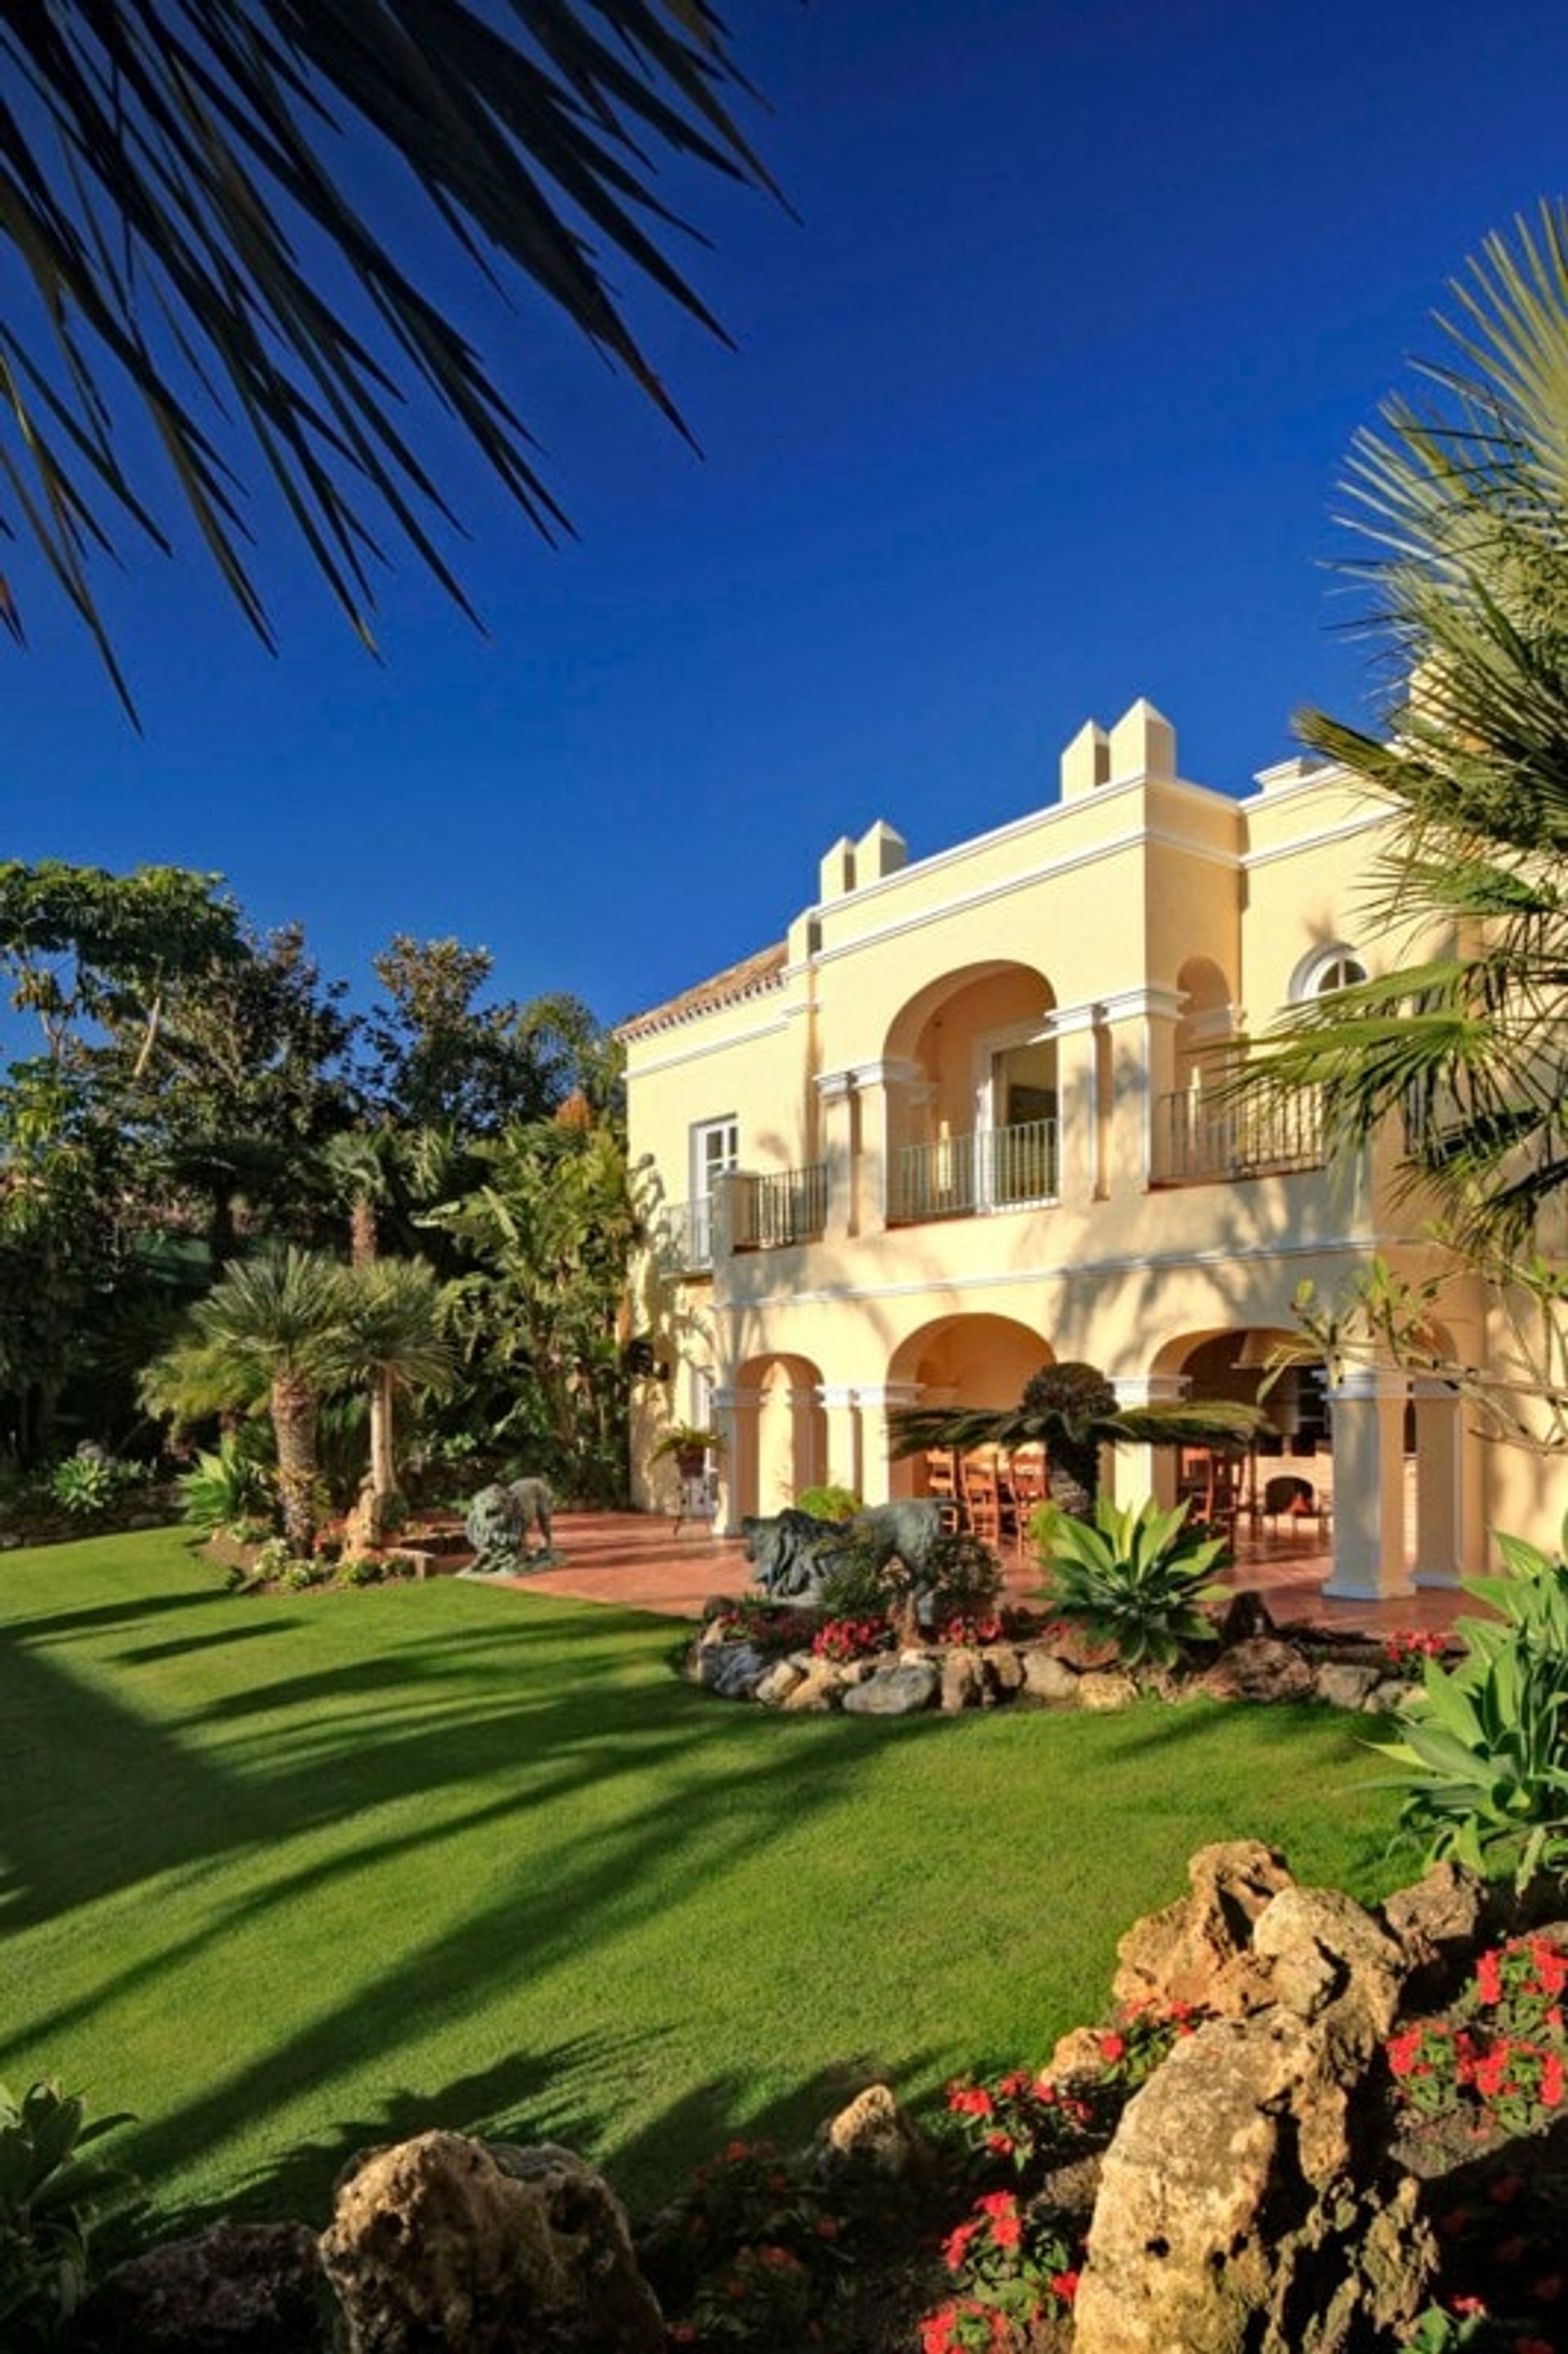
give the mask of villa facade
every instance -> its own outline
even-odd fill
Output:
[[[1366,885],[1389,816],[1342,772],[1295,758],[1264,771],[1241,799],[1181,779],[1171,724],[1140,700],[1109,731],[1086,724],[1062,757],[1059,801],[916,863],[885,822],[826,853],[816,902],[794,917],[781,942],[625,1025],[632,1158],[648,1155],[657,1207],[636,1310],[661,1376],[640,1384],[637,1477],[641,1501],[667,1501],[650,1447],[672,1419],[719,1429],[717,1510],[726,1529],[829,1479],[875,1500],[920,1490],[924,1465],[890,1459],[887,1416],[899,1404],[1009,1405],[1045,1360],[1088,1359],[1129,1403],[1189,1396],[1252,1397],[1304,1277],[1333,1296],[1375,1252],[1412,1277],[1430,1270],[1417,1211],[1393,1201],[1381,1150],[1326,1161],[1311,1100],[1240,1114],[1216,1094],[1217,1078],[1282,1007],[1394,962],[1393,943],[1367,936]],[[1320,1499],[1335,1559],[1330,1592],[1385,1596],[1482,1566],[1491,1527],[1538,1531],[1550,1515],[1537,1465],[1468,1434],[1452,1393],[1385,1366],[1352,1370],[1331,1394],[1310,1366],[1277,1384],[1254,1484],[1277,1469],[1302,1474]],[[1492,1309],[1477,1285],[1445,1293],[1446,1339],[1464,1362],[1485,1363]],[[1171,1451],[1121,1447],[1109,1469],[1118,1493],[1171,1495],[1181,1467]]]

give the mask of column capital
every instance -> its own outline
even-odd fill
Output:
[[[894,1086],[913,1084],[925,1078],[925,1070],[918,1062],[904,1057],[884,1057],[871,1060],[851,1066],[850,1075],[857,1087],[863,1088],[877,1086]]]
[[[888,1382],[860,1386],[855,1393],[858,1402],[863,1407],[885,1409],[916,1405],[923,1396],[923,1385],[917,1382]]]
[[[1099,1010],[1103,1019],[1108,1023],[1140,1017],[1176,1021],[1181,1018],[1186,992],[1155,984],[1148,984],[1108,993],[1101,1002]]]
[[[825,1410],[830,1410],[853,1406],[856,1402],[858,1394],[854,1385],[841,1384],[823,1384],[817,1386],[816,1394],[819,1402]]]
[[[1409,1395],[1409,1377],[1397,1368],[1381,1364],[1348,1366],[1329,1386],[1330,1401],[1351,1403],[1388,1400],[1404,1400]]]
[[[715,1385],[711,1392],[711,1401],[715,1411],[758,1405],[761,1391],[754,1385]]]
[[[1155,1405],[1182,1403],[1190,1392],[1192,1376],[1165,1373],[1110,1377],[1119,1405],[1135,1408]]]
[[[843,1102],[850,1099],[853,1092],[853,1074],[846,1070],[819,1074],[813,1082],[821,1101],[825,1104]]]

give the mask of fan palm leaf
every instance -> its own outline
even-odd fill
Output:
[[[377,533],[389,526],[469,610],[435,535],[452,516],[427,464],[408,395],[421,390],[451,418],[508,494],[546,539],[570,526],[540,471],[533,439],[449,313],[452,252],[498,288],[512,275],[550,302],[683,431],[677,410],[609,287],[604,258],[618,257],[709,331],[723,333],[665,249],[683,225],[655,190],[659,154],[763,186],[768,177],[727,110],[741,82],[707,0],[519,0],[488,16],[463,0],[344,0],[318,8],[286,0],[119,0],[94,7],[61,4],[5,12],[0,37],[9,89],[0,104],[0,226],[35,307],[0,327],[0,527],[25,532],[91,634],[130,707],[91,581],[92,557],[115,553],[127,529],[167,552],[173,531],[128,453],[127,414],[138,410],[165,458],[177,496],[248,620],[270,645],[274,629],[251,565],[243,467],[258,460],[355,629],[369,644]],[[445,249],[418,275],[355,192],[388,153],[433,215]],[[20,603],[0,581],[0,621],[20,635]]]

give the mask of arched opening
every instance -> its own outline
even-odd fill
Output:
[[[826,1419],[821,1397],[821,1373],[813,1363],[799,1355],[779,1354],[751,1359],[739,1369],[735,1382],[734,1458],[728,1468],[732,1522],[743,1514],[772,1515],[793,1504],[800,1490],[826,1478]]]
[[[1014,1319],[983,1313],[939,1318],[906,1339],[895,1352],[889,1365],[889,1386],[896,1385],[912,1403],[926,1406],[1001,1409],[1016,1405],[1030,1377],[1044,1363],[1054,1362],[1055,1352],[1039,1333]],[[931,1461],[916,1457],[892,1464],[894,1493],[919,1495],[939,1492]]]
[[[906,1002],[886,1034],[885,1066],[890,1074],[887,1145],[890,1220],[910,1223],[1053,1199],[1057,1188],[1060,1088],[1057,1044],[1051,1018],[1056,1001],[1050,981],[1033,967],[1000,961],[968,967],[930,984]]]

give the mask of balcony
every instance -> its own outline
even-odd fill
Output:
[[[824,1231],[827,1204],[827,1170],[825,1164],[816,1164],[795,1170],[764,1175],[739,1173],[733,1179],[734,1225],[733,1246],[737,1252],[785,1247],[819,1239]]]
[[[1152,1184],[1172,1186],[1228,1181],[1316,1169],[1323,1164],[1321,1103],[1316,1090],[1246,1102],[1223,1102],[1192,1089],[1156,1097],[1150,1173]]]
[[[1054,1201],[1058,1190],[1058,1135],[1056,1119],[1047,1119],[903,1147],[894,1160],[888,1212],[889,1224],[912,1224],[994,1212]]]

